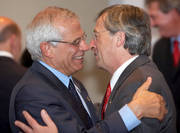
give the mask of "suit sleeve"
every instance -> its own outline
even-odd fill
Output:
[[[44,124],[40,116],[40,113],[41,109],[46,109],[48,113],[58,128],[59,132],[64,133],[127,133],[127,130],[121,118],[118,113],[119,112],[116,112],[112,114],[103,121],[99,121],[95,126],[90,129],[86,129],[78,118],[77,114],[75,113],[71,107],[60,95],[60,93],[56,92],[54,91],[56,90],[46,88],[46,86],[42,87],[42,86],[35,85],[37,86],[26,86],[22,88],[21,89],[16,97],[15,105],[16,119],[17,119],[26,123],[27,125],[27,123],[22,114],[22,110],[27,110],[40,124],[44,125]]]
[[[156,119],[144,118],[141,119],[141,124],[137,127],[132,130],[131,129],[131,133],[159,133],[160,125],[160,121]],[[129,102],[132,98],[137,89],[141,84],[141,82],[140,82],[134,81],[136,82],[132,82],[129,84],[125,84],[127,85],[123,86],[123,90],[124,90],[123,94],[121,94],[121,96],[123,95],[123,99],[120,99],[122,103],[120,104],[123,105],[125,103]],[[124,91],[127,90],[129,91]]]
[[[166,84],[163,83],[162,78],[161,81],[161,83],[155,82],[160,80],[156,79],[158,78],[153,77],[152,79],[154,79],[150,88],[151,88],[150,91],[153,91],[162,95],[166,102],[166,107],[168,111],[168,112],[163,120],[164,121],[160,121],[156,119],[148,118],[143,118],[141,119],[141,123],[138,127],[131,131],[131,133],[157,133],[161,132],[165,133],[169,133],[171,132],[176,133],[175,122],[175,115],[174,104],[171,97],[170,93],[166,87]],[[125,94],[127,97],[124,97],[124,102],[130,101],[131,98],[130,98],[128,93],[132,93],[131,95],[132,97],[135,92],[137,90],[133,88],[137,88],[140,86],[141,82],[136,82],[132,83],[124,89],[131,89],[131,92],[128,92],[127,95]]]

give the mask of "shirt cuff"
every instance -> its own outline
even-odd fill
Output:
[[[130,131],[134,128],[141,124],[141,122],[132,111],[128,106],[127,104],[123,106],[119,111],[119,113],[125,125],[128,130],[129,131]]]

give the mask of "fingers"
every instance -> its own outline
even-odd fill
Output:
[[[159,95],[160,97],[160,112],[159,110],[160,114],[158,118],[161,122],[167,113],[168,112],[165,105],[166,105],[164,99],[163,101],[163,97]]]
[[[146,81],[139,87],[138,91],[141,91],[148,90],[150,85],[151,85],[152,81],[152,78],[150,77],[148,77]]]
[[[32,133],[32,129],[25,124],[17,120],[16,119],[15,124],[16,126],[20,128],[26,133]]]
[[[35,119],[26,111],[23,111],[23,114],[28,123],[32,128],[33,129],[37,127],[37,125],[39,125]]]
[[[150,77],[148,77],[146,81],[143,85],[144,89],[148,90],[152,82],[152,78]]]
[[[41,116],[46,125],[49,126],[55,125],[53,121],[51,119],[47,112],[43,109],[41,111]]]
[[[150,101],[153,101],[154,105],[154,110],[153,108],[150,114],[148,115],[152,118],[156,118],[161,121],[162,121],[165,116],[167,113],[166,104],[162,96],[158,94],[153,93],[151,93],[156,95],[154,95],[155,97]],[[152,113],[152,115],[150,115],[151,114]]]
[[[133,99],[135,99],[141,95],[144,90],[148,90],[148,89],[152,82],[152,78],[150,77],[148,77],[146,81],[140,86],[136,92],[133,97]]]

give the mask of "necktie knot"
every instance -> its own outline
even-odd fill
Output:
[[[173,55],[174,67],[177,67],[179,63],[180,54],[179,49],[179,45],[178,47],[179,43],[176,39],[173,44],[173,48],[174,46],[173,51]]]
[[[74,85],[72,80],[70,79],[68,88],[69,88],[70,93],[72,94],[79,103],[81,103],[81,101],[77,93]]]
[[[103,120],[104,119],[104,115],[108,101],[111,94],[111,88],[110,83],[109,83],[106,90],[105,97],[104,97],[102,109],[101,114],[101,119]]]

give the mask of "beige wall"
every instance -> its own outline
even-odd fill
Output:
[[[17,22],[23,30],[23,34],[24,34],[25,28],[27,25],[38,12],[48,6],[58,6],[67,8],[72,10],[77,13],[80,17],[81,22],[82,26],[85,30],[89,36],[88,40],[89,40],[92,34],[92,29],[95,23],[94,22],[95,17],[98,12],[99,11],[103,8],[107,6],[107,4],[106,0],[0,0],[0,16],[6,16],[11,18]],[[84,70],[80,72],[75,75],[75,76],[83,82],[86,87],[88,91],[90,96],[94,102],[101,102],[102,97],[104,94],[107,83],[109,79],[108,74],[103,71],[97,69],[95,65],[95,60],[92,53],[88,51],[85,57],[86,59]],[[23,42],[24,44],[24,40],[23,38]]]

